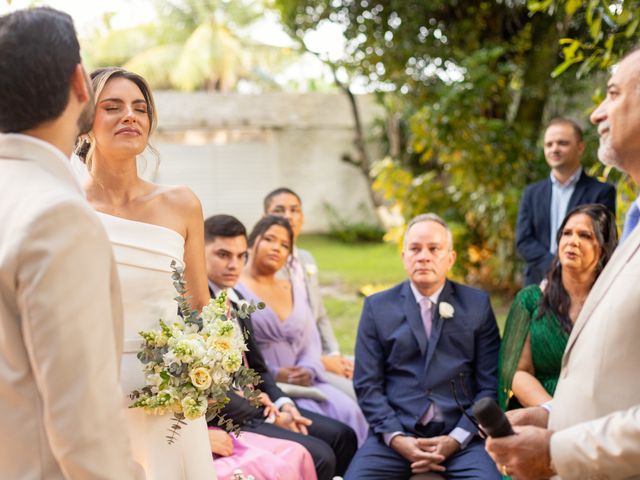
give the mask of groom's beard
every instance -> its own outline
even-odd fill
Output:
[[[607,166],[611,166],[621,171],[626,172],[625,165],[611,144],[611,128],[607,120],[602,125],[606,125],[609,130],[605,137],[601,136],[599,140],[599,146],[597,152],[597,156],[600,162]]]
[[[82,111],[77,121],[77,126],[79,131],[78,135],[82,135],[88,133],[92,128],[95,112],[95,96],[91,81],[85,71],[83,69],[86,87],[90,97],[86,105]]]

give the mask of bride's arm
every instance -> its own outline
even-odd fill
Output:
[[[184,254],[184,260],[185,266],[184,277],[187,283],[187,294],[192,308],[201,311],[204,306],[208,304],[210,297],[205,263],[204,242],[204,222],[202,208],[200,201],[190,189],[183,186],[181,194],[181,207],[179,211],[186,225],[186,230]]]

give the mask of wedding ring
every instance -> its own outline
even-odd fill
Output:
[[[500,469],[503,476],[508,476],[508,472],[507,467],[505,464],[502,464]]]

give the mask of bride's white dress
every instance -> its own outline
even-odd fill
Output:
[[[142,342],[137,332],[144,329],[157,328],[159,318],[171,320],[177,313],[177,305],[174,298],[177,294],[172,282],[170,265],[173,259],[182,265],[184,249],[184,239],[178,232],[164,227],[98,213],[112,244],[119,272],[124,310],[124,352],[121,365],[121,383],[125,395],[145,385],[141,364],[136,355]],[[216,476],[208,437],[207,426],[204,418],[188,422],[179,431],[180,435],[174,443],[169,446],[166,436],[172,423],[172,415],[168,414],[163,416],[149,415],[140,409],[127,409],[127,422],[135,458],[144,468],[147,480],[215,480]],[[127,397],[125,400],[127,407],[132,401]]]

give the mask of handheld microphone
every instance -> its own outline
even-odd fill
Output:
[[[493,399],[489,397],[484,397],[476,402],[472,407],[472,411],[478,422],[489,436],[496,438],[512,435],[516,432],[514,432],[509,421],[504,413]]]

